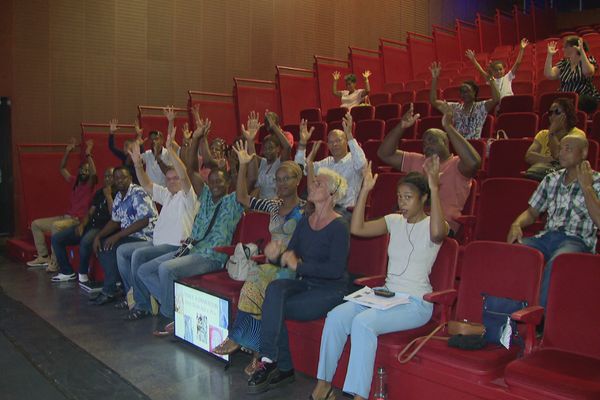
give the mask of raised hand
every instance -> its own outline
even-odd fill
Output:
[[[135,145],[130,147],[128,152],[134,164],[137,164],[141,162],[141,158],[140,147]]]
[[[196,125],[197,126],[199,125],[201,120],[200,115],[199,108],[199,104],[196,104],[192,107],[191,112],[193,117]]]
[[[200,119],[196,122],[197,126],[195,130],[192,135],[194,139],[199,139],[209,134],[211,126],[211,121],[207,119],[205,120]]]
[[[175,141],[176,128],[174,125],[173,128],[168,132],[165,144],[166,148],[168,149],[172,148]]]
[[[114,134],[118,129],[118,120],[116,119],[111,119],[109,122],[109,130],[110,134]]]
[[[341,75],[342,74],[338,71],[334,71],[332,75],[334,80],[336,81],[340,79]]]
[[[76,146],[76,141],[74,137],[70,138],[69,143],[66,147],[66,152],[69,153],[73,151]]]
[[[169,122],[171,122],[175,120],[176,114],[173,106],[168,106],[163,108],[163,112],[164,116],[168,119]]]
[[[315,159],[318,152],[318,150],[322,142],[321,140],[314,142],[311,151],[307,157],[306,159],[307,163],[313,163]]]
[[[528,46],[529,42],[527,38],[522,38],[520,42],[520,47],[521,49],[525,49]]]
[[[86,155],[90,155],[94,145],[94,141],[91,139],[89,139],[85,142],[86,146],[85,153]]]
[[[136,141],[138,146],[143,144],[144,143],[143,134],[143,129],[139,126],[139,122],[137,118],[134,122],[134,127],[136,134]]]
[[[365,70],[362,74],[362,75],[365,80],[369,80],[368,79],[372,74],[370,70]]]
[[[251,111],[248,117],[247,124],[247,129],[242,123],[241,127],[242,133],[244,137],[247,141],[255,141],[256,136],[259,130],[262,125],[259,121],[259,114],[254,111]],[[268,114],[266,114],[266,118],[269,119]]]
[[[378,177],[378,174],[373,175],[371,170],[372,166],[372,164],[370,160],[367,165],[363,169],[363,178],[362,189],[366,191],[368,191],[372,190],[375,184]]]
[[[547,46],[547,50],[548,54],[553,55],[557,53],[558,51],[557,46],[557,42],[555,41],[550,41]]]
[[[189,123],[187,122],[185,122],[182,127],[182,132],[184,140],[184,143],[190,140],[192,136],[192,131],[189,130]]]
[[[440,162],[439,157],[436,153],[426,159],[423,165],[424,171],[428,179],[428,183],[430,188],[439,188]]]
[[[582,38],[578,38],[578,42],[576,46],[574,46],[572,47],[580,53],[583,51],[584,51],[583,42]]]
[[[593,184],[593,170],[588,160],[585,160],[576,166],[577,179],[579,183],[581,188],[591,187]]]
[[[454,111],[452,107],[445,101],[438,103],[438,110],[443,113],[442,122],[442,126],[446,127],[452,124],[453,122],[453,117]]]
[[[248,146],[247,142],[237,141],[232,147],[235,153],[237,154],[240,165],[244,165],[248,164],[252,161],[254,154],[252,155],[248,154]]]
[[[303,119],[302,119],[300,123],[299,128],[300,143],[301,143],[305,145],[310,139],[315,128],[311,127],[309,131],[307,123],[308,124],[307,120]]]
[[[347,139],[349,140],[352,139],[353,119],[350,113],[351,112],[347,112],[343,118],[342,122],[342,126]]]
[[[476,56],[474,51],[472,49],[468,49],[465,53],[465,55],[468,59],[472,61],[475,60]]]
[[[403,116],[400,123],[403,130],[409,128],[414,125],[416,121],[420,118],[420,113],[414,114],[414,107],[412,102],[408,110]]]
[[[441,69],[441,63],[439,62],[433,62],[430,67],[429,69],[430,69],[432,76],[433,79],[437,79],[440,75]]]

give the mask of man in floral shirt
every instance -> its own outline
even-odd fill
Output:
[[[152,233],[157,217],[157,212],[150,197],[141,186],[132,184],[132,177],[128,168],[122,166],[114,169],[114,183],[117,193],[114,199],[111,219],[98,234],[95,239],[93,247],[103,268],[105,276],[102,292],[92,300],[94,304],[101,305],[114,301],[116,296],[117,289],[116,285],[119,278],[116,254],[116,250],[121,244],[135,241],[152,240]]]

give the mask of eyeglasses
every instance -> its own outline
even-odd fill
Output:
[[[556,108],[557,109],[549,109],[548,114],[549,112],[549,115],[555,114],[553,115],[559,115],[563,112],[560,109]]]

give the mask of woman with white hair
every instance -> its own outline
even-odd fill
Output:
[[[347,291],[348,281],[346,269],[350,238],[348,225],[334,209],[336,202],[344,196],[348,185],[344,178],[332,170],[325,168],[320,168],[317,175],[308,181],[308,201],[314,203],[314,211],[300,220],[285,251],[280,252],[278,246],[269,246],[264,250],[271,263],[296,271],[296,279],[275,280],[268,285],[262,309],[259,352],[261,357],[257,369],[248,381],[248,393],[259,393],[294,380],[294,373],[285,324],[286,319],[306,321],[322,318],[333,308],[341,303]],[[311,161],[315,157],[309,157],[308,167],[312,169]]]

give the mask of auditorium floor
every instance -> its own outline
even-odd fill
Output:
[[[294,384],[259,395],[251,396],[246,394],[246,380],[243,369],[249,360],[249,355],[239,353],[234,356],[232,366],[224,372],[223,364],[189,345],[172,339],[157,339],[150,334],[155,323],[154,318],[133,322],[123,321],[124,312],[114,309],[112,305],[98,306],[87,305],[87,294],[80,289],[76,283],[52,284],[43,269],[29,269],[0,255],[0,284],[5,294],[23,304],[73,342],[152,399],[258,399],[306,399],[316,381],[298,372]],[[37,365],[28,370],[27,374],[38,374],[55,386],[61,386],[53,377]],[[28,386],[29,378],[20,374],[15,379],[23,379],[23,386]],[[117,394],[103,398],[123,398]],[[72,374],[82,373],[73,369]],[[0,325],[0,337],[3,330]],[[28,349],[18,348],[22,352]],[[39,376],[31,377],[39,380]],[[87,382],[93,386],[95,382]]]

